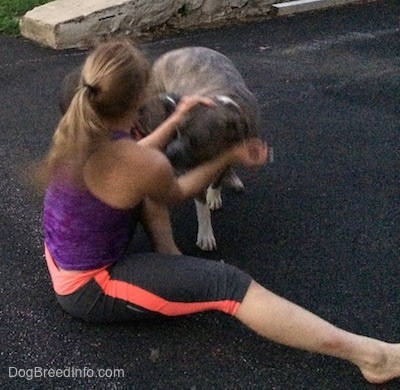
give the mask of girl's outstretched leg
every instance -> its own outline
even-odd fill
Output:
[[[400,376],[400,344],[391,344],[345,331],[335,326],[295,304],[274,294],[257,283],[252,281],[243,301],[235,315],[240,321],[259,334],[273,341],[292,347],[345,359],[358,366],[366,380],[372,383],[382,383]]]

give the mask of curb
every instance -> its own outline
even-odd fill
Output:
[[[57,0],[29,10],[20,20],[20,32],[22,36],[43,45],[56,49],[85,48],[90,47],[97,42],[111,36],[120,35],[128,35],[136,38],[154,36],[170,32],[196,28],[213,27],[223,24],[231,24],[240,21],[253,20],[292,15],[305,12],[314,11],[351,4],[372,2],[377,0],[304,0],[288,1],[279,3],[275,0],[263,0],[255,2],[249,2],[245,0],[224,0],[217,2],[210,0],[185,0],[184,4],[173,0],[161,0],[154,2],[147,0]]]
[[[321,10],[328,8],[346,5],[359,2],[360,1],[354,0],[298,0],[294,1],[290,1],[282,3],[274,4],[272,7],[274,16],[285,16],[292,15],[298,13],[308,12],[312,11]]]

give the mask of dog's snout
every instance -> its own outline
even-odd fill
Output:
[[[189,154],[185,148],[182,142],[178,139],[176,139],[169,144],[164,152],[174,167],[179,168],[185,169],[190,168],[194,166],[193,160],[189,156]]]
[[[183,149],[182,151],[182,146],[179,140],[173,140],[167,147],[165,153],[168,158],[174,166],[178,166],[179,163],[182,159]]]

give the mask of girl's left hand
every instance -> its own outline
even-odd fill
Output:
[[[266,143],[260,139],[256,138],[251,138],[244,141],[234,146],[231,150],[235,158],[235,162],[241,164],[246,167],[255,167],[264,165],[267,161],[268,157],[268,147]]]

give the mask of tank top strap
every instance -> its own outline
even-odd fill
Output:
[[[126,138],[133,138],[131,133],[128,133],[124,131],[120,130],[111,130],[111,140],[118,140]]]

